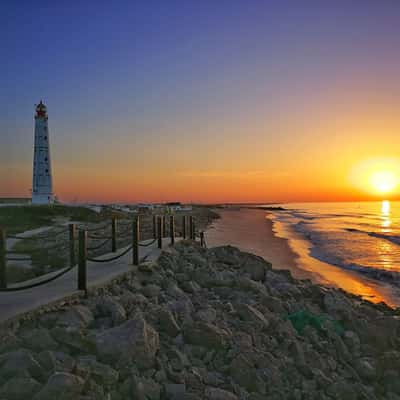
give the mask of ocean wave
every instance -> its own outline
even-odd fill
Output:
[[[382,233],[370,231],[364,231],[359,229],[353,228],[346,228],[343,230],[350,232],[355,232],[365,234],[371,237],[374,237],[382,239],[389,241],[394,244],[399,245],[400,245],[400,236],[393,235]]]
[[[340,258],[327,255],[321,252],[315,247],[313,247],[310,252],[310,256],[311,256],[321,261],[349,271],[356,272],[364,275],[371,279],[372,279],[391,284],[400,287],[400,272],[383,269],[375,267],[371,267],[358,264],[354,263],[347,263],[343,262]]]

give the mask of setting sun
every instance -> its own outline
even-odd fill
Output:
[[[377,171],[372,174],[370,180],[372,186],[377,192],[382,193],[388,193],[392,192],[395,188],[398,182],[398,180],[396,176],[393,172],[389,171]]]

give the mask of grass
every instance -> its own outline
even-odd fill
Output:
[[[58,220],[63,219],[67,221],[71,220],[83,222],[97,222],[104,219],[105,215],[94,211],[84,207],[74,207],[61,205],[41,206],[10,206],[0,207],[0,229],[6,229],[8,233],[13,234],[22,232],[44,226],[51,226]]]

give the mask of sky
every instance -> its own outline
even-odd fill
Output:
[[[153,202],[178,200],[188,202],[270,202],[368,200],[384,196],[369,181],[370,170],[388,169],[400,180],[400,2],[396,0],[369,1],[363,0],[329,2],[305,0],[238,1],[234,0],[172,1],[19,1],[3,0],[0,4],[0,47],[2,51],[0,66],[0,197],[29,196],[32,180],[34,105],[42,99],[48,107],[54,190],[60,200],[68,202]],[[385,197],[400,199],[400,184]]]

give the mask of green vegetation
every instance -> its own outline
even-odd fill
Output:
[[[50,226],[58,222],[71,220],[83,222],[98,222],[104,219],[105,215],[102,213],[97,213],[94,211],[84,207],[74,207],[61,205],[41,206],[10,206],[0,207],[0,228],[6,229],[8,233],[14,234],[37,228],[44,226]]]

